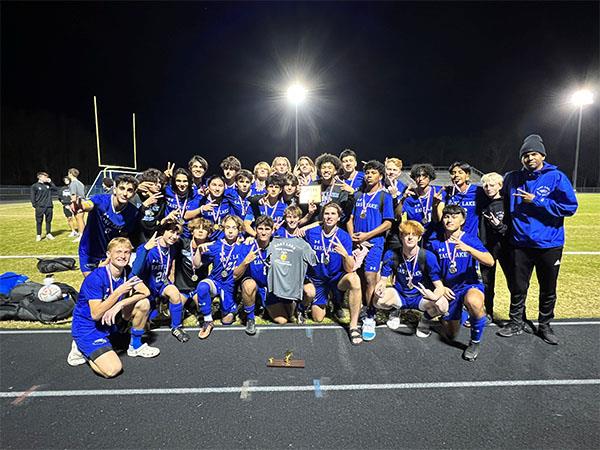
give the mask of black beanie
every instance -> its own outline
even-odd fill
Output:
[[[525,154],[529,152],[536,152],[546,156],[546,152],[541,135],[533,134],[526,137],[520,149],[520,159]]]

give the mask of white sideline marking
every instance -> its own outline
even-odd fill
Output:
[[[313,330],[317,329],[330,330],[345,330],[343,326],[331,325],[288,325],[282,326],[268,325],[266,326],[257,326],[257,332],[274,331],[299,330]],[[19,330],[0,330],[0,335],[21,334],[71,334],[71,329],[51,329],[45,330],[41,329]],[[595,321],[561,322],[552,322],[552,327],[563,326],[599,325],[600,325],[600,320]],[[245,331],[245,327],[241,326],[216,326],[212,332],[241,331]],[[170,332],[170,328],[157,328],[150,331],[153,332]],[[188,331],[199,331],[200,327],[184,327]],[[401,323],[400,328],[415,328]],[[376,328],[387,328],[387,325],[377,325]],[[486,327],[497,327],[497,324],[491,324]],[[532,322],[537,325],[537,320]]]
[[[27,394],[28,398],[39,397],[70,397],[93,396],[124,396],[147,395],[178,395],[201,394],[233,394],[261,392],[273,393],[278,392],[302,392],[335,391],[402,390],[465,388],[511,387],[534,386],[573,386],[600,385],[600,379],[581,379],[539,380],[507,380],[485,381],[445,382],[419,383],[367,384],[324,385],[320,384],[289,386],[259,386],[227,387],[181,388],[116,389],[36,391],[0,392],[0,398],[17,398]]]
[[[27,259],[48,258],[67,257],[79,259],[79,255],[1,255],[0,259]],[[564,251],[562,255],[600,255],[600,251]]]

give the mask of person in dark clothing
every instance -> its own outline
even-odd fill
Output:
[[[495,290],[496,270],[498,262],[506,277],[508,266],[506,234],[508,227],[504,222],[504,209],[503,200],[500,193],[503,182],[502,176],[495,172],[491,172],[484,175],[481,180],[482,186],[486,196],[478,207],[480,208],[479,215],[479,235],[480,239],[486,248],[494,258],[495,264],[490,267],[483,265],[480,266],[481,273],[485,289],[485,300],[484,302],[488,321],[494,321],[494,302]]]
[[[45,218],[46,225],[46,233],[45,238],[49,240],[53,240],[55,239],[51,232],[51,225],[53,214],[52,194],[57,192],[57,188],[51,180],[46,172],[41,171],[37,173],[38,181],[31,186],[31,203],[35,210],[36,230],[36,241],[42,241],[42,225]]]
[[[159,231],[160,226],[165,223],[167,219],[176,219],[174,211],[167,217],[165,213],[166,207],[166,201],[163,193],[163,189],[167,183],[167,179],[163,172],[154,168],[149,168],[142,173],[139,177],[139,182],[137,193],[139,199],[140,217],[140,224],[138,236],[132,239],[134,245],[138,245],[147,242],[155,232]]]
[[[552,165],[546,162],[546,150],[541,137],[537,135],[530,135],[524,140],[519,153],[523,168],[506,174],[503,187],[504,209],[509,227],[509,256],[512,266],[509,275],[508,282],[511,298],[509,323],[497,333],[503,337],[510,337],[521,334],[524,330],[525,304],[529,285],[534,267],[540,287],[539,302],[539,325],[537,333],[547,344],[557,345],[559,340],[550,326],[550,322],[554,316],[557,282],[565,240],[564,227],[564,218],[575,214],[578,204],[574,189],[567,176]]]

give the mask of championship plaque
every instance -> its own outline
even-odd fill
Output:
[[[318,183],[314,185],[310,185],[300,186],[299,201],[300,204],[310,204],[308,203],[320,204],[322,199],[321,196],[321,187]]]

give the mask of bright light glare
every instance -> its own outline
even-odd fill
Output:
[[[582,106],[592,104],[594,101],[594,97],[592,92],[588,90],[579,90],[574,93],[571,98],[571,103],[577,106]]]
[[[289,101],[296,105],[300,104],[305,100],[307,92],[305,88],[299,84],[294,84],[287,89],[287,97]]]

